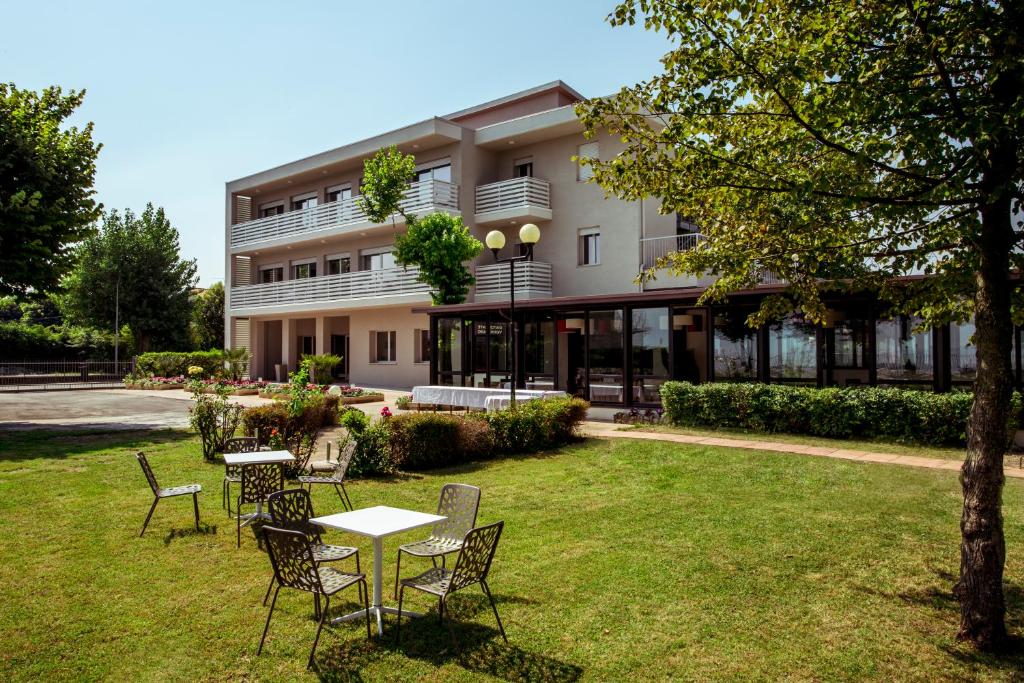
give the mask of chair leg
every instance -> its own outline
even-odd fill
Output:
[[[497,621],[499,628],[499,630],[506,644],[508,644],[508,640],[493,597],[485,581],[481,581],[481,586],[488,598]]]
[[[320,618],[314,641],[310,654],[307,666],[308,670],[312,668],[314,663],[314,656],[318,643],[329,609],[330,598],[325,595],[325,605]],[[315,594],[317,597],[317,602],[319,605],[319,594]]]
[[[358,549],[355,553],[356,574],[361,574],[360,559]],[[363,583],[357,584],[359,592],[359,600],[364,601],[363,584],[365,581]]]
[[[197,494],[193,494],[194,511],[195,521],[195,525],[196,531],[199,531],[199,515]]]
[[[343,506],[343,509],[348,510],[349,508],[341,491],[337,483],[334,487],[339,498]]]
[[[398,551],[396,566],[395,583],[394,587],[395,591],[394,593],[394,597],[398,598],[399,588],[400,567],[402,552],[401,548]]]
[[[371,637],[371,632],[369,610],[369,601],[368,586],[365,578],[360,581],[363,598],[364,610],[367,632],[368,641]]]
[[[320,619],[321,615],[320,597],[318,592],[313,594],[314,602],[314,614],[315,618]]]
[[[240,539],[241,517],[238,507],[236,505],[236,527],[237,543],[237,547],[240,548]]]
[[[341,489],[344,494],[346,502],[347,502],[349,510],[354,510],[354,508],[349,497],[346,489],[343,482],[340,482]]]
[[[145,531],[159,501],[159,497],[155,497],[151,507],[147,515],[140,533],[140,537],[142,537]]]
[[[454,628],[454,624],[449,609],[445,608],[444,611],[448,613],[447,624],[451,640],[452,640],[453,647],[457,653],[460,652],[459,645],[455,635]],[[442,603],[445,603],[445,598],[442,598]]]
[[[222,480],[222,508],[226,509],[227,507],[228,494],[227,489],[228,481],[226,477]]]
[[[258,657],[261,654],[265,639],[268,632],[271,619],[276,603],[277,596],[280,590],[280,586],[278,586],[277,590],[275,590],[273,599],[270,608],[264,630],[257,653]]]
[[[272,574],[262,605],[266,606],[268,600],[271,592],[276,582],[276,575]]]
[[[402,613],[402,609],[405,585],[402,585],[398,592],[398,611],[396,625],[395,639],[396,645],[400,644],[400,629]]]

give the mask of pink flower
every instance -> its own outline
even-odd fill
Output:
[[[392,414],[390,410],[387,406],[385,406],[381,409],[380,413],[383,418],[387,418],[392,416]]]

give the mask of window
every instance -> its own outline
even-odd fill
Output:
[[[271,283],[278,282],[283,280],[283,266],[266,266],[259,269],[259,283]]]
[[[976,378],[977,368],[976,348],[973,342],[975,331],[974,317],[963,323],[950,323],[950,344],[951,378],[954,382],[971,382]]]
[[[866,369],[868,365],[867,357],[869,355],[868,321],[860,318],[843,319],[835,322],[833,333],[834,337],[833,360],[833,368],[853,368]]]
[[[299,263],[293,263],[291,267],[291,279],[305,279],[315,277],[317,273],[317,264],[315,260]]]
[[[335,275],[347,273],[351,272],[351,259],[349,255],[338,255],[334,256],[329,256],[326,261],[327,271],[326,275]]]
[[[317,193],[309,193],[307,194],[293,197],[291,203],[291,208],[293,211],[300,210],[317,206]]]
[[[396,331],[370,331],[370,363],[396,363]]]
[[[578,146],[577,158],[581,161],[584,159],[599,159],[599,146],[597,142],[591,142]],[[578,160],[577,165],[577,181],[586,181],[593,177],[593,171],[591,167],[580,165]]]
[[[429,330],[423,329],[416,329],[414,332],[414,361],[417,363],[428,363],[430,359],[430,354],[431,348],[429,334]]]
[[[732,309],[727,309],[714,316],[713,325],[713,344],[714,380],[719,381],[738,381],[755,379],[757,370],[757,331],[745,325],[749,311]]]
[[[578,265],[583,266],[600,264],[600,230],[597,228],[587,228],[579,230],[578,247]]]
[[[789,314],[779,321],[773,323],[768,327],[769,345],[769,375],[772,381],[814,382],[817,376],[817,327],[799,314]]]
[[[879,383],[898,381],[917,382],[932,382],[934,375],[934,366],[931,330],[919,330],[923,320],[915,317],[901,316],[890,320],[877,320],[876,325],[876,359],[877,379]]]
[[[411,182],[417,182],[429,180],[438,180],[446,182],[451,182],[451,164],[449,160],[445,159],[424,164],[415,171]]]
[[[533,177],[533,164],[532,157],[526,157],[524,158],[514,160],[513,167],[513,178],[528,177]]]
[[[311,336],[300,336],[298,339],[298,350],[302,356],[306,356],[315,355],[316,351],[315,346],[315,337]]]
[[[327,188],[325,194],[326,202],[328,203],[350,199],[352,195],[351,185],[346,184]]]
[[[390,269],[396,267],[394,256],[389,247],[387,250],[370,250],[364,251],[361,255],[361,270],[377,270]]]
[[[259,217],[264,218],[279,215],[284,213],[284,206],[283,202],[278,202],[272,204],[262,205],[259,210]]]
[[[678,213],[676,215],[676,235],[686,235],[700,232],[699,228],[692,220]]]

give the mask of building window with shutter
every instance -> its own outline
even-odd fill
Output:
[[[334,275],[343,274],[351,272],[351,259],[349,255],[339,255],[329,256],[326,261],[327,269],[327,275]]]
[[[291,279],[306,279],[316,277],[317,273],[317,264],[316,260],[312,260],[304,262],[293,263],[291,267]]]
[[[271,283],[278,282],[283,280],[283,266],[277,265],[273,266],[264,266],[259,268],[259,283]]]
[[[583,266],[600,265],[600,229],[595,227],[593,228],[587,228],[579,230],[578,245],[578,265]]]
[[[396,341],[397,335],[396,331],[369,331],[370,351],[370,364],[378,364],[397,363],[397,358]]]
[[[593,177],[593,171],[591,167],[579,164],[584,159],[599,159],[599,146],[597,142],[589,142],[578,146],[577,156],[579,160],[577,163],[577,180],[581,182],[587,181]]]
[[[414,363],[429,363],[430,359],[430,352],[431,348],[429,334],[429,330],[425,329],[414,329]]]

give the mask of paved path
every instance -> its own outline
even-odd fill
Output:
[[[900,455],[882,452],[874,452],[835,448],[830,446],[814,446],[776,442],[667,433],[663,432],[649,432],[620,429],[621,425],[612,423],[588,421],[584,426],[585,435],[596,437],[649,440],[717,446],[744,449],[781,452],[868,462],[900,465],[959,472],[962,463],[956,460]],[[1007,477],[1024,478],[1024,470],[1016,466],[1016,456],[1008,457],[1003,470]]]

